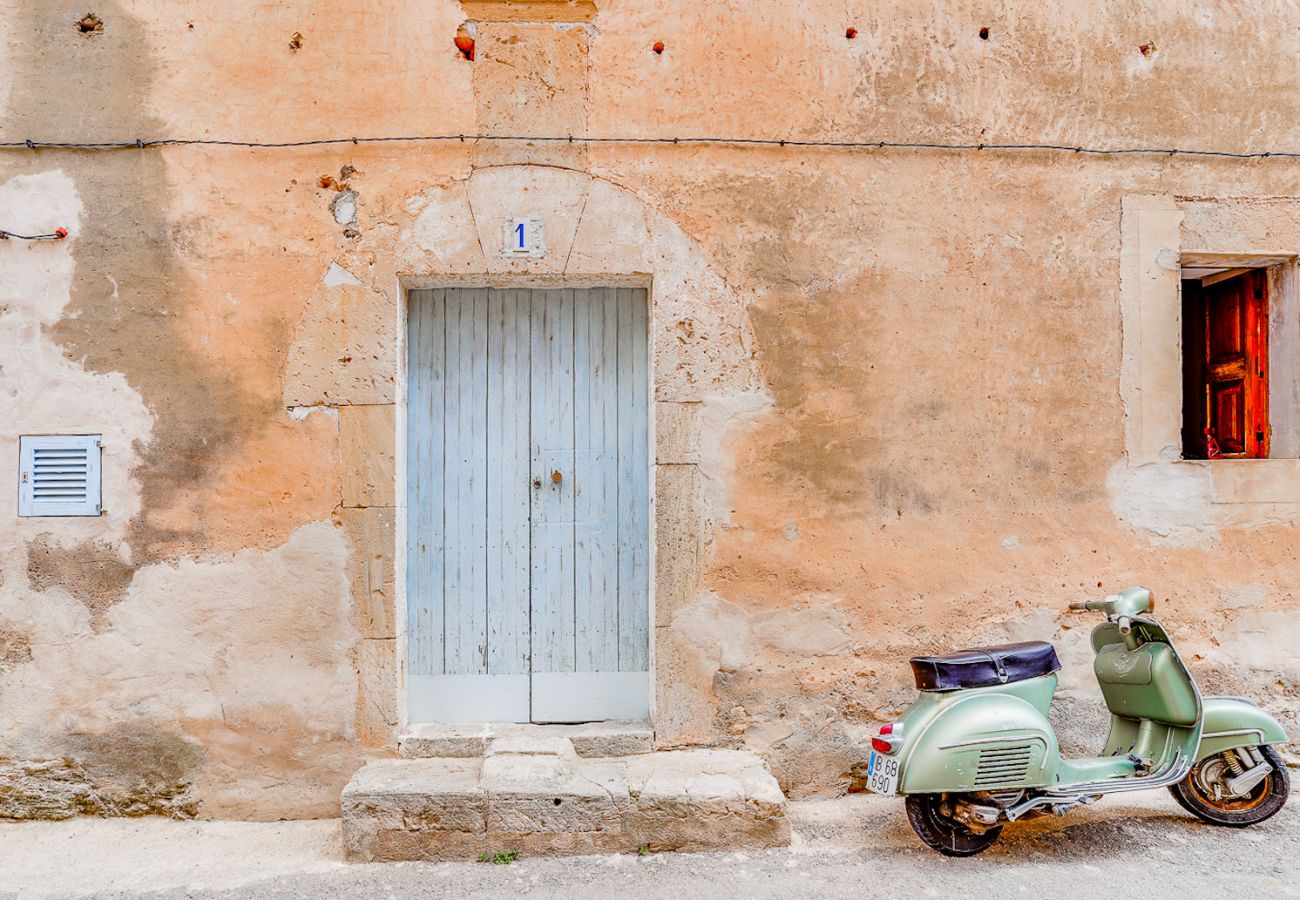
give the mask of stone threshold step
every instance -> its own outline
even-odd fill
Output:
[[[485,756],[493,742],[499,738],[558,736],[569,740],[578,756],[596,758],[618,757],[651,752],[653,748],[653,731],[649,723],[642,721],[605,721],[573,725],[506,724],[492,723],[415,724],[398,736],[398,753],[405,758],[472,758]]]
[[[645,753],[613,758],[579,758],[567,738],[496,738],[485,757],[374,760],[355,774],[341,796],[343,837],[351,861],[468,860],[508,850],[527,856],[678,850],[726,850],[786,846],[790,835],[783,793],[761,759],[747,751],[703,749]]]

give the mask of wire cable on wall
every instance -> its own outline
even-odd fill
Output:
[[[67,237],[68,233],[67,229],[62,228],[58,228],[55,232],[46,234],[27,235],[6,231],[0,228],[0,240],[15,239],[30,241],[54,241],[61,240]]]
[[[47,149],[101,151],[177,146],[203,146],[260,149],[277,149],[393,143],[470,142],[514,142],[537,143],[673,145],[712,145],[815,148],[850,150],[906,149],[944,151],[993,151],[997,152],[1044,151],[1100,156],[1143,155],[1201,157],[1236,159],[1300,158],[1300,151],[1275,150],[1261,151],[1236,151],[1171,147],[1091,147],[1079,145],[1043,143],[868,141],[723,137],[675,137],[515,135],[459,135],[374,136],[283,141],[248,141],[201,138],[172,138],[90,142],[24,140],[0,142],[0,149],[34,150]]]

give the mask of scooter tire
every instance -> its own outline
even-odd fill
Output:
[[[1180,805],[1207,823],[1228,827],[1244,827],[1260,823],[1271,817],[1281,810],[1289,796],[1290,780],[1285,762],[1273,747],[1263,746],[1257,748],[1274,769],[1248,798],[1216,803],[1201,791],[1196,781],[1196,769],[1169,789]]]
[[[1180,783],[1168,786],[1167,789],[1175,801],[1187,812],[1197,815],[1196,809],[1185,800],[1179,789],[1181,782]]]
[[[974,831],[943,813],[942,808],[945,795],[939,794],[907,795],[905,802],[909,822],[919,838],[930,848],[944,855],[952,857],[966,857],[975,855],[989,848],[996,840],[1002,829],[1000,825],[981,832]]]

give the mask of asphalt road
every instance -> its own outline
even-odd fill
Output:
[[[24,897],[315,898],[500,897],[631,898],[818,898],[822,897],[1069,898],[1300,897],[1300,806],[1294,805],[1263,825],[1241,831],[1205,826],[1181,811],[1163,791],[1106,801],[1061,818],[1046,818],[1008,828],[993,849],[971,860],[946,859],[921,846],[909,829],[900,802],[858,795],[840,800],[790,804],[796,839],[788,850],[520,860],[507,866],[481,863],[413,863],[352,866],[341,861],[336,822],[251,824],[80,820],[64,823],[0,826],[0,896]]]

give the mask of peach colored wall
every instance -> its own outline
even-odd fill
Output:
[[[0,153],[0,229],[70,227],[64,244],[0,243],[0,481],[16,469],[16,435],[38,430],[105,433],[106,515],[96,520],[24,520],[0,506],[0,775],[63,798],[98,792],[109,811],[265,817],[331,815],[342,784],[366,755],[385,752],[400,721],[400,593],[394,573],[393,431],[399,394],[400,279],[500,272],[518,277],[643,276],[655,280],[659,477],[656,730],[660,744],[729,743],[762,751],[793,795],[845,790],[866,729],[908,702],[907,654],[973,641],[1056,636],[1067,660],[1066,709],[1090,710],[1082,621],[1058,615],[1068,601],[1141,582],[1153,587],[1207,688],[1250,694],[1297,726],[1300,667],[1285,650],[1300,634],[1298,536],[1290,509],[1220,515],[1203,489],[1181,489],[1126,462],[1121,299],[1122,207],[1127,195],[1166,195],[1185,208],[1183,246],[1300,251],[1300,167],[1293,161],[1023,153],[455,142],[255,150],[217,147]],[[880,140],[1019,141],[1241,149],[1300,149],[1294,9],[1290,3],[961,3],[606,0],[574,5],[574,22],[472,22],[474,62],[452,45],[468,15],[455,0],[103,0],[101,34],[75,29],[86,3],[18,0],[0,6],[0,136],[5,140],[183,136],[264,140],[395,134],[713,135]],[[577,255],[503,267],[489,246],[500,218],[529,189]],[[357,196],[355,224],[331,213],[344,185]],[[33,760],[73,759],[56,788]],[[1145,511],[1172,504],[1187,530]]]

